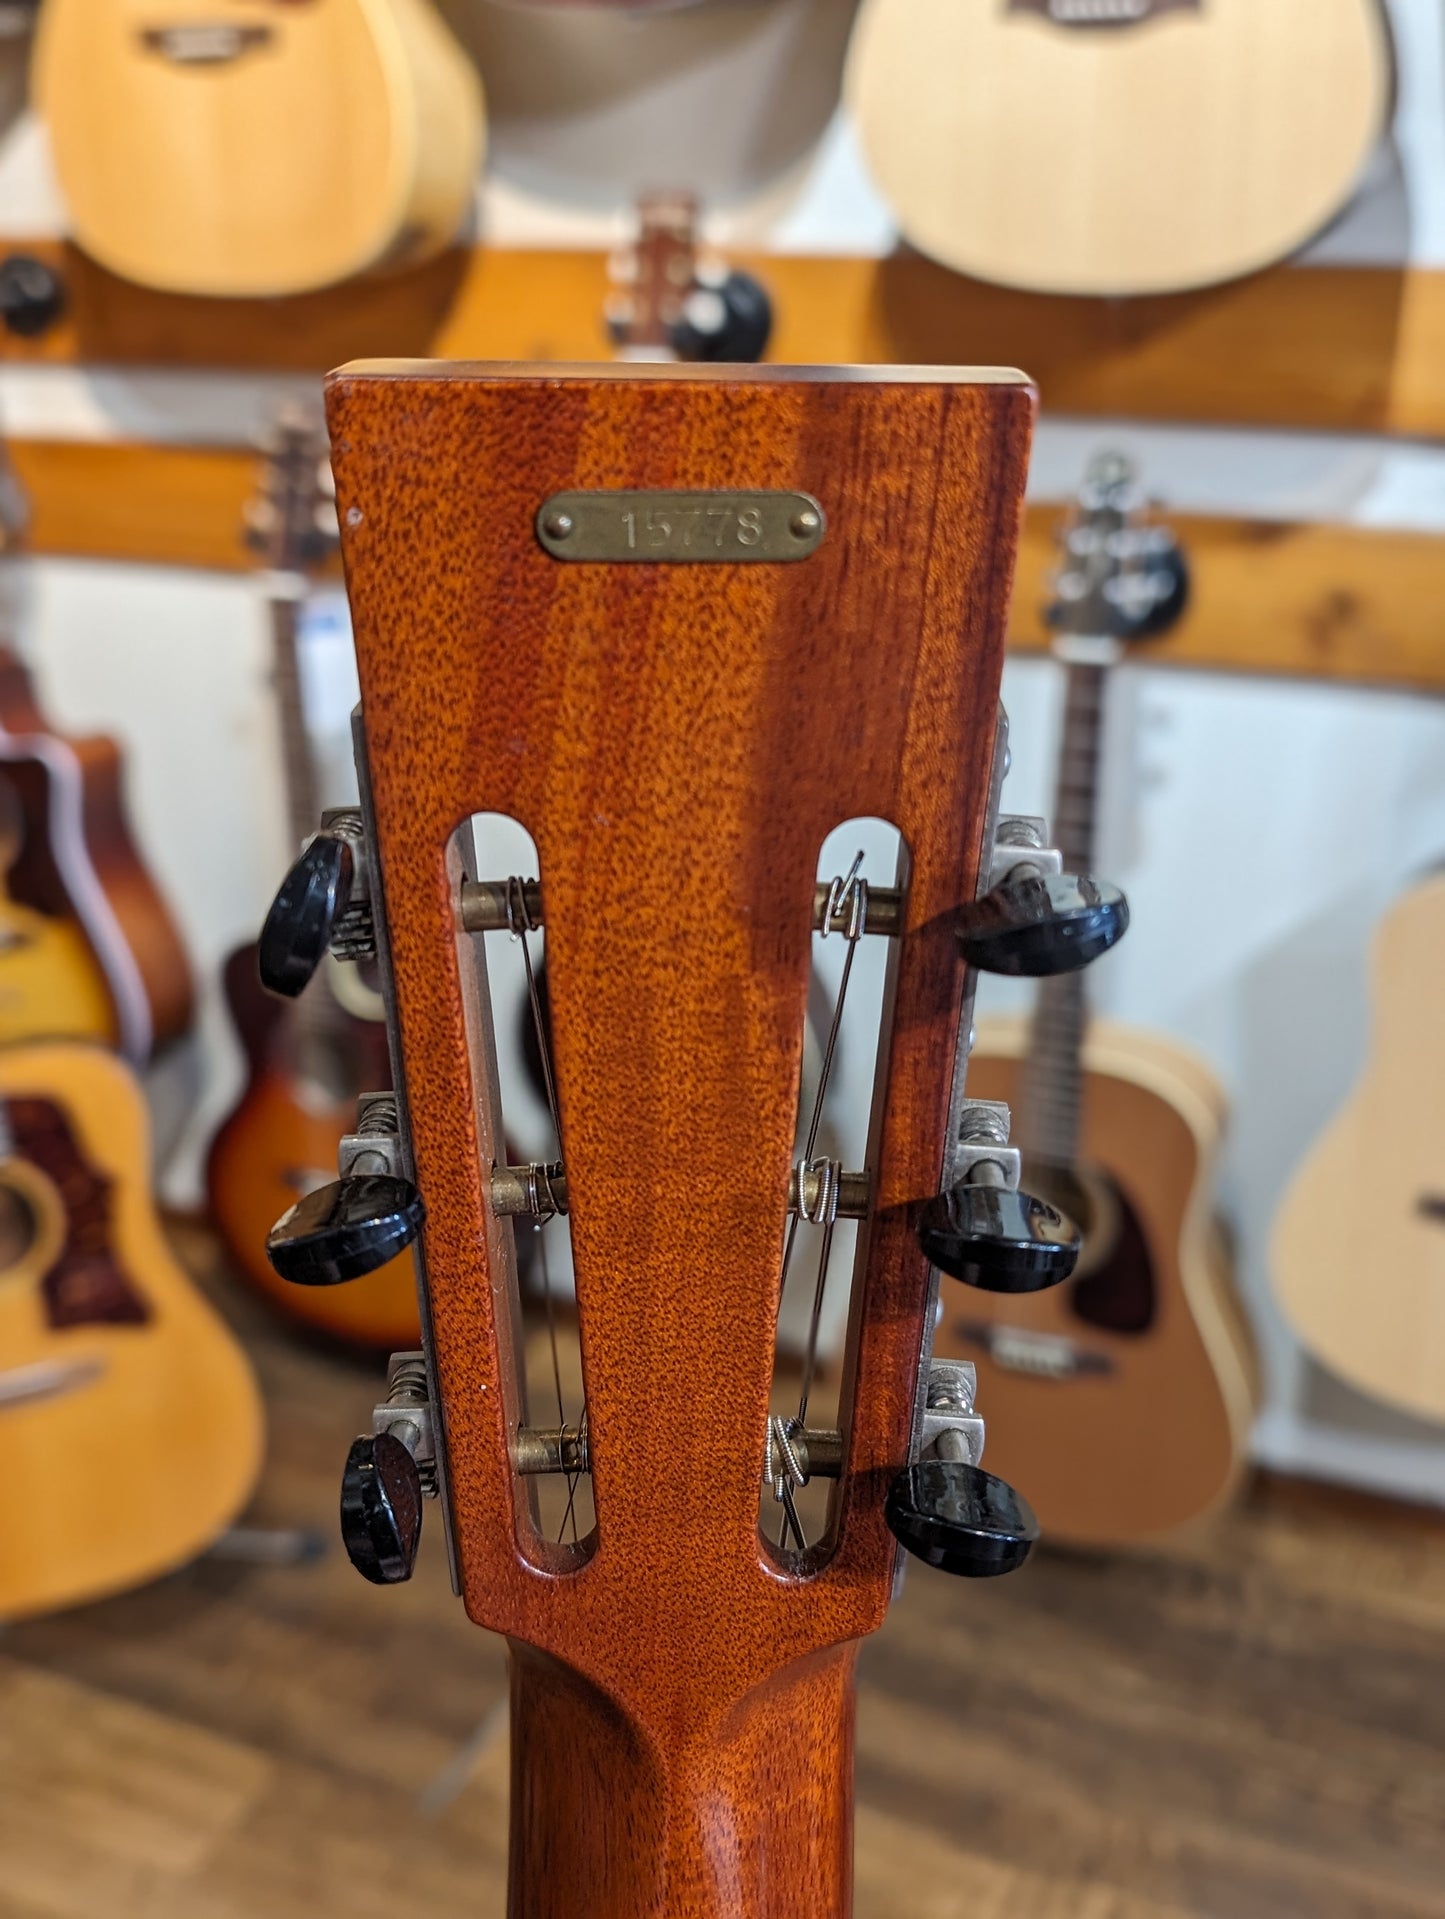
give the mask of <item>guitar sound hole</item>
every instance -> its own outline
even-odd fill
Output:
[[[1095,1191],[1084,1228],[1086,1236],[1085,1272],[1069,1288],[1068,1304],[1072,1314],[1084,1324],[1119,1335],[1138,1336],[1147,1333],[1154,1323],[1157,1307],[1157,1290],[1148,1245],[1139,1221],[1123,1192],[1109,1176],[1095,1173],[1085,1183]],[[1097,1257],[1087,1257],[1090,1237],[1097,1243]]]
[[[11,1270],[21,1263],[34,1243],[37,1231],[37,1223],[32,1207],[23,1195],[8,1185],[0,1185],[0,1275]]]

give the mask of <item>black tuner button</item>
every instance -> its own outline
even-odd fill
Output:
[[[426,1217],[421,1195],[409,1181],[385,1173],[346,1177],[306,1194],[274,1224],[266,1240],[266,1254],[277,1275],[293,1284],[328,1287],[366,1276],[396,1256],[414,1241]]]
[[[970,1578],[995,1577],[1020,1568],[1040,1535],[1037,1521],[1027,1502],[1001,1479],[962,1461],[928,1459],[908,1467],[892,1482],[885,1505],[885,1519],[897,1539],[910,1554],[941,1570]]]
[[[43,261],[27,255],[13,254],[0,261],[0,319],[11,333],[22,338],[35,338],[47,331],[59,317],[65,305],[64,285],[54,270]]]
[[[323,832],[311,841],[285,878],[267,915],[258,946],[258,969],[263,987],[279,996],[294,998],[304,989],[326,954],[333,931],[349,904],[354,876],[354,857],[347,839]]]
[[[417,1557],[422,1519],[422,1487],[419,1469],[407,1448],[390,1433],[356,1438],[351,1447],[343,1474],[340,1504],[341,1534],[351,1565],[373,1584],[401,1583],[411,1577]]]
[[[1075,1224],[1040,1198],[1010,1188],[972,1183],[959,1185],[925,1204],[917,1222],[917,1238],[931,1265],[970,1286],[993,1293],[1020,1294],[1045,1290],[1070,1278],[1083,1244]]]
[[[981,971],[1017,977],[1046,977],[1082,969],[1118,943],[1129,925],[1128,901],[1118,888],[1087,876],[1043,875],[1035,870],[1012,874],[974,903],[961,909],[954,925],[967,962]]]
[[[737,270],[727,270],[715,275],[701,275],[683,304],[681,316],[671,329],[671,346],[681,361],[751,363],[761,360],[771,335],[773,314],[769,294],[753,276]]]

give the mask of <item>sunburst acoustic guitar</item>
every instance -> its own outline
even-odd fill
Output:
[[[1347,1101],[1312,1147],[1292,1180],[1271,1233],[1271,1265],[1278,1299],[1305,1348],[1343,1379],[1380,1401],[1425,1419],[1445,1422],[1445,1003],[1441,967],[1445,944],[1445,876],[1436,873],[1415,886],[1391,908],[1376,936],[1373,961],[1372,1030],[1368,1061]]]
[[[244,1505],[260,1467],[263,1421],[258,1391],[241,1348],[179,1268],[162,1235],[151,1201],[147,1113],[136,1080],[123,1062],[99,1048],[72,1042],[0,1047],[0,1460],[0,1621],[74,1604],[136,1585],[177,1566],[211,1543]]]
[[[1253,1356],[1212,1213],[1214,1168],[1225,1119],[1224,1096],[1202,1060],[1164,1036],[1088,1019],[1081,974],[1043,981],[1032,1022],[983,1022],[969,1077],[975,1094],[1010,1103],[1022,1152],[1024,1185],[1063,1206],[1085,1230],[1080,1266],[1070,1283],[1033,1298],[949,1298],[936,1349],[975,1364],[990,1419],[990,1458],[1028,1496],[1050,1537],[1090,1545],[1126,1544],[1165,1532],[1217,1506],[1239,1478],[1255,1409]],[[1162,631],[1183,606],[1183,563],[1166,530],[1131,521],[1138,498],[1127,463],[1106,454],[1094,463],[1066,537],[1066,559],[1050,616],[1067,686],[1054,825],[1064,859],[1086,870],[1093,852],[1108,672],[1128,644]]]
[[[452,242],[470,209],[482,155],[484,119],[479,79],[429,0],[45,0],[36,37],[33,86],[78,241],[103,265],[134,282],[181,294],[260,297],[296,293],[422,257]]]
[[[409,1254],[341,1293],[301,1292],[281,1284],[264,1256],[264,1234],[276,1215],[310,1187],[325,1183],[341,1140],[354,1125],[356,1092],[388,1084],[387,1042],[379,997],[352,968],[330,963],[293,1005],[263,990],[257,945],[247,944],[229,957],[224,970],[225,997],[246,1059],[247,1078],[241,1097],[218,1131],[208,1154],[207,1187],[211,1213],[239,1273],[291,1317],[340,1339],[381,1347],[415,1340],[418,1326],[416,1285]],[[297,847],[312,834],[318,814],[317,772],[303,705],[298,644],[298,610],[316,562],[335,547],[336,527],[324,431],[304,414],[279,420],[269,442],[261,486],[250,508],[250,537],[268,573],[268,605],[288,823]]]
[[[387,1394],[344,1469],[342,1529],[353,1563],[376,1584],[409,1577],[432,1494],[470,1616],[508,1638],[512,1663],[511,1919],[844,1919],[851,1912],[853,1692],[858,1641],[883,1623],[902,1550],[963,1577],[1005,1574],[1025,1561],[1037,1529],[1024,1501],[984,1467],[972,1368],[930,1356],[940,1269],[970,1294],[1062,1282],[1080,1242],[1058,1209],[1020,1192],[967,1082],[973,967],[1042,973],[1086,963],[1124,931],[1126,902],[999,820],[999,675],[1033,404],[1022,375],[948,370],[648,366],[451,368],[420,363],[359,366],[333,376],[328,404],[363,704],[357,738],[362,819],[318,834],[280,891],[266,929],[289,978],[319,967],[333,932],[375,950],[397,1073],[388,1121],[347,1144],[344,1176],[295,1203],[268,1235],[269,1258],[290,1285],[341,1290],[412,1242],[427,1299],[425,1348],[393,1356]],[[820,1151],[831,1070],[799,1108],[800,1071],[814,954],[828,939],[887,957],[867,1157],[846,1167]],[[487,978],[501,941],[547,940],[550,1024],[536,1023],[556,1142],[547,1164],[509,1165]],[[584,1401],[528,1385],[516,1268],[515,1227],[548,1217],[571,1233]],[[789,1271],[822,1289],[845,1221],[857,1232],[849,1338],[837,1401],[815,1375],[817,1325],[787,1408],[775,1402],[779,1309]],[[832,830],[865,817],[898,827],[907,862],[819,872]],[[473,818],[499,814],[528,826],[539,865],[511,876],[478,865]],[[844,961],[833,1011],[841,1021],[852,968]]]
[[[1175,291],[1227,280],[1284,259],[1317,234],[1344,206],[1393,111],[1393,54],[1381,0],[864,0],[850,48],[846,90],[870,166],[908,241],[947,266],[983,279],[1040,292],[1111,296]]]

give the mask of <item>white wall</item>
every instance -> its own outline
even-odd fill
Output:
[[[1175,1034],[1203,1050],[1229,1089],[1236,1115],[1223,1192],[1239,1232],[1242,1283],[1264,1339],[1271,1392],[1257,1447],[1266,1459],[1445,1499],[1445,1436],[1372,1407],[1325,1381],[1304,1359],[1269,1305],[1263,1243],[1281,1185],[1359,1066],[1366,1035],[1365,950],[1374,920],[1414,870],[1445,855],[1445,705],[1402,696],[1129,669],[1119,675],[1101,865],[1130,890],[1135,930],[1097,976],[1096,997],[1110,1013]],[[783,249],[883,251],[893,229],[831,98],[852,0],[743,0],[646,19],[502,12],[482,0],[455,0],[452,10],[490,65],[494,167],[478,213],[483,230],[502,242],[598,242],[618,234],[638,186],[682,182],[709,190],[717,238],[762,238]],[[185,927],[205,987],[201,1038],[157,1099],[170,1133],[187,1092],[202,1092],[166,1174],[172,1199],[196,1199],[199,1148],[236,1089],[238,1066],[215,991],[215,966],[257,923],[287,855],[267,683],[264,609],[251,582],[111,566],[45,563],[30,570],[22,640],[55,717],[70,729],[103,728],[127,743],[136,825]],[[1041,429],[1033,480],[1038,498],[1064,498],[1093,447],[1108,440],[1134,451],[1154,492],[1170,506],[1445,531],[1445,452],[1333,436],[1187,431],[1054,419]],[[1328,258],[1445,260],[1445,27],[1437,0],[1392,0],[1402,71],[1396,148],[1381,155],[1358,207],[1315,250]],[[214,440],[248,437],[289,382],[8,368],[0,373],[0,416],[10,433]],[[1059,689],[1048,663],[1018,661],[1006,675],[1016,757],[1007,799],[1019,811],[1047,811]],[[346,714],[353,686],[334,600],[318,608],[311,657],[314,719],[337,799],[345,794]],[[0,231],[55,230],[63,218],[35,126],[22,123],[0,150]]]

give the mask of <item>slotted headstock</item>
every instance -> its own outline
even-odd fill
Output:
[[[437,1468],[460,1588],[471,1616],[514,1642],[513,1914],[808,1915],[848,1910],[852,1668],[855,1643],[883,1620],[898,1554],[884,1502],[921,1445],[920,1366],[928,1350],[936,1282],[916,1237],[916,1211],[951,1171],[968,982],[955,916],[988,884],[1004,630],[1034,402],[1021,375],[954,371],[378,366],[333,375],[327,403],[362,692],[370,902],[393,1001],[402,1171],[419,1189]],[[758,1526],[812,945],[819,847],[840,821],[890,820],[905,845],[899,889],[878,927],[890,955],[828,1535],[806,1554],[779,1548]],[[482,930],[508,917],[545,924],[553,1056],[580,1325],[595,1528],[575,1544],[542,1536],[527,1475],[512,1200],[499,1201],[503,1150]],[[535,839],[540,869],[527,895],[474,866],[469,821],[508,814]],[[383,1518],[382,1558],[396,1544],[372,1456],[351,1490]]]

